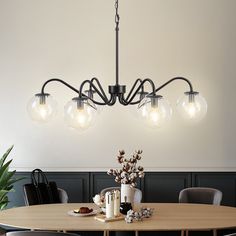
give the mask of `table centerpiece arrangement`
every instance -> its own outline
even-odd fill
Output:
[[[112,175],[116,178],[115,179],[116,182],[121,184],[121,202],[128,202],[133,203],[134,199],[134,188],[137,184],[137,179],[140,178],[144,178],[144,168],[136,163],[141,160],[141,158],[142,150],[135,151],[132,155],[131,158],[125,158],[125,151],[121,150],[118,155],[117,158],[118,163],[121,164],[121,169],[109,169],[107,173],[108,175]]]

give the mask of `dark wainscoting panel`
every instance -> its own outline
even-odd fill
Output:
[[[23,206],[25,205],[24,201],[23,192],[23,185],[31,182],[30,173],[28,172],[19,172],[15,174],[16,179],[17,178],[21,178],[24,177],[24,179],[14,184],[14,191],[9,193],[8,196],[10,203],[9,201],[8,208],[10,208],[19,206]]]
[[[235,206],[236,206],[236,173],[223,173],[217,172],[207,173],[203,173],[199,172],[201,173],[195,173],[191,174],[193,175],[192,181],[193,179],[192,185],[195,186],[199,187],[201,186],[215,188],[221,190],[223,193],[222,205]]]
[[[102,189],[109,187],[116,186],[121,186],[115,182],[113,176],[110,176],[103,172],[95,172],[90,174],[90,197],[91,195],[90,201],[92,201],[92,197],[96,195],[95,194],[99,193]]]
[[[184,188],[193,186],[210,187],[217,188],[223,192],[223,198],[222,205],[236,206],[236,173],[220,172],[145,172],[145,178],[138,182],[137,187],[143,191],[143,202],[178,202],[179,191]],[[104,172],[47,172],[48,179],[51,181],[56,181],[59,187],[65,189],[69,196],[70,202],[92,202],[92,198],[95,194],[100,192],[104,188],[114,186],[119,186],[114,180],[114,176],[109,176]],[[26,183],[30,183],[30,172],[17,172],[15,177],[25,177],[25,179],[16,183],[14,187],[15,191],[8,194],[10,202],[8,207],[20,206],[24,205],[23,192],[23,185]]]
[[[178,172],[172,173],[167,173],[147,172],[149,173],[145,173],[145,177],[142,181],[141,188],[143,192],[143,201],[146,202],[178,202],[178,197],[179,193],[183,188],[190,187],[191,185],[191,174],[189,173],[182,173]]]
[[[89,173],[85,173],[81,172],[80,173],[76,172],[69,172],[65,173],[61,172],[48,172],[47,175],[48,180],[56,182],[58,187],[64,189],[67,193],[69,197],[69,201],[70,203],[83,202],[89,202]]]

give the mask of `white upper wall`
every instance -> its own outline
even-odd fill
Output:
[[[235,96],[236,82],[236,14],[236,0],[120,0],[120,76],[121,84],[127,84],[129,89],[135,79],[150,77],[160,85],[176,75],[185,76],[191,80],[195,89],[200,91],[208,102],[208,115],[199,125],[187,126],[178,117],[174,109],[173,118],[169,125],[158,130],[151,130],[135,119],[129,109],[119,105],[109,108],[105,108],[94,126],[86,132],[82,133],[69,129],[63,121],[63,105],[76,94],[59,84],[49,84],[46,90],[58,101],[59,111],[54,121],[46,125],[34,124],[28,116],[26,109],[27,102],[35,93],[39,92],[44,81],[54,77],[63,79],[78,87],[83,79],[89,79],[94,76],[98,77],[104,86],[114,83],[115,67],[114,1],[110,0],[20,0],[0,0],[0,105],[1,109],[0,124],[0,152],[2,153],[13,143],[15,146],[11,156],[14,160],[12,167],[18,170],[29,170],[38,167],[49,170],[105,170],[116,165],[116,156],[119,149],[125,149],[128,156],[136,149],[143,149],[143,167],[150,170],[236,170],[236,124]],[[176,82],[162,91],[174,107],[177,99],[188,87],[182,82]]]

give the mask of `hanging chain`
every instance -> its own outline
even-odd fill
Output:
[[[115,19],[116,26],[118,27],[119,22],[120,18],[118,12],[118,6],[119,8],[118,4],[118,0],[116,0],[115,3],[115,8],[116,12]]]

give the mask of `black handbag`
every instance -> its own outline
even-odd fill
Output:
[[[28,205],[48,204],[53,203],[60,203],[60,200],[57,186],[56,182],[52,181],[49,182],[45,174],[42,170],[38,169],[34,169],[31,173],[31,183],[29,184],[25,184],[24,187],[24,191],[27,204]]]

